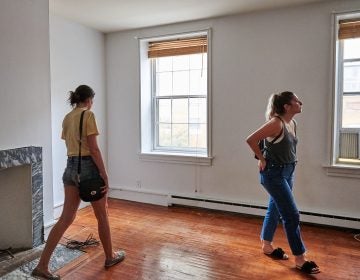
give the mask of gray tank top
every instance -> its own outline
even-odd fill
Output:
[[[284,133],[284,137],[280,142],[276,143],[271,143],[265,139],[265,150],[264,157],[268,160],[273,161],[280,164],[293,163],[297,161],[296,152],[296,147],[298,140],[296,136],[295,137],[287,130],[285,125],[283,124]],[[295,125],[295,134],[296,132],[296,123]]]

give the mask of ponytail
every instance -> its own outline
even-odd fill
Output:
[[[276,115],[280,116],[284,114],[285,110],[284,105],[289,104],[294,96],[295,95],[291,92],[290,91],[286,91],[279,93],[275,93],[271,95],[268,101],[267,107],[265,115],[266,120],[269,120]]]
[[[73,107],[82,102],[86,101],[86,99],[95,97],[95,93],[92,88],[86,85],[81,85],[77,87],[75,91],[70,91],[68,100],[71,106]]]
[[[274,99],[275,99],[277,95],[275,94],[273,94],[269,97],[267,106],[265,114],[265,118],[266,120],[270,120],[275,114],[274,108],[273,103],[274,105]]]

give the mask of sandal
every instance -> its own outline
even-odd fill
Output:
[[[289,259],[288,255],[284,252],[282,248],[278,247],[280,248],[275,249],[270,253],[263,253],[266,255],[274,259],[281,260],[285,260]]]
[[[120,250],[116,252],[115,253],[115,257],[109,260],[106,260],[104,266],[106,268],[108,268],[113,266],[119,263],[125,259],[125,251],[121,250]]]
[[[54,280],[59,280],[61,279],[60,275],[50,274],[52,273],[47,272],[43,272],[37,268],[36,268],[32,271],[31,276],[43,279]]]
[[[320,272],[320,270],[316,263],[312,261],[305,261],[305,262],[302,266],[296,265],[296,268],[303,272],[307,273],[308,274],[316,274]]]

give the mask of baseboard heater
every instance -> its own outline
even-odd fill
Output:
[[[221,201],[210,199],[198,198],[188,197],[173,195],[171,197],[176,199],[180,199],[196,201],[213,203],[218,204],[236,206],[247,207],[249,208],[264,209],[266,210],[268,208],[263,206],[258,206],[254,205],[246,204],[231,202]]]
[[[240,203],[233,202],[214,200],[215,199],[198,198],[181,196],[175,195],[170,195],[172,196],[170,197],[174,199],[174,204],[182,204],[177,202],[185,201],[189,201],[214,204],[228,206],[242,207],[246,208],[257,209],[265,211],[268,207],[255,205]],[[306,211],[300,211],[300,214],[314,217],[330,219],[334,219],[338,220],[354,222],[360,222],[360,218],[357,218],[342,216],[326,214],[315,213]],[[332,224],[324,223],[330,225]]]

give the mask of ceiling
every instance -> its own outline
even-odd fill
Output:
[[[71,20],[106,33],[116,31],[139,28],[196,20],[227,15],[250,12],[267,9],[298,5],[312,2],[331,1],[329,0],[50,0],[49,3],[51,13]]]

